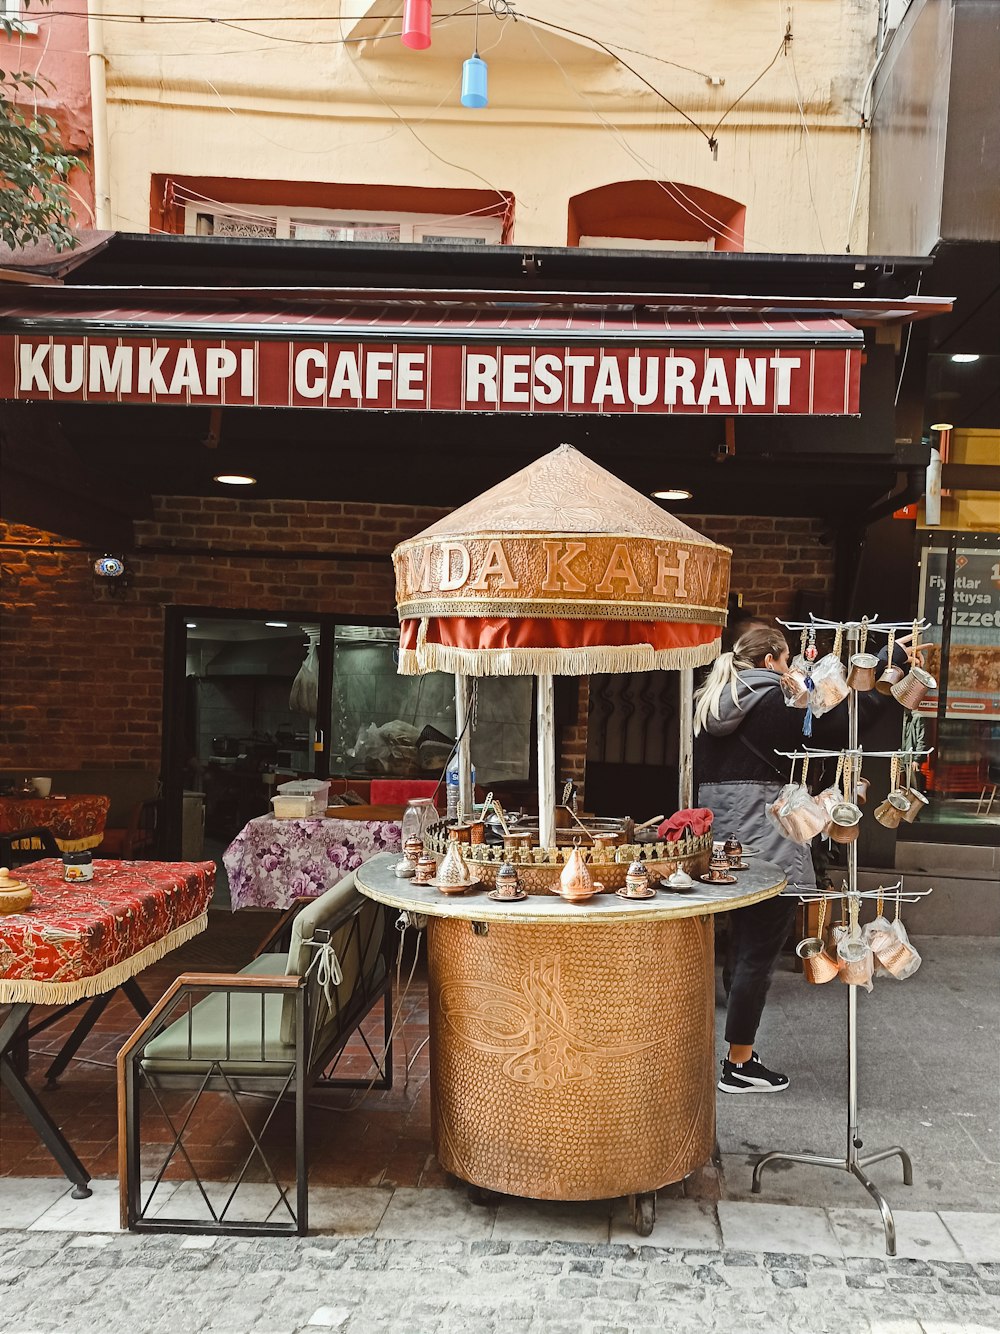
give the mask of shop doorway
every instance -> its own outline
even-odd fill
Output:
[[[164,815],[163,855],[177,857],[218,856],[249,820],[268,813],[275,790],[284,781],[303,777],[334,778],[334,790],[367,796],[372,778],[439,778],[455,737],[454,677],[443,672],[408,678],[397,675],[399,627],[387,618],[289,615],[281,612],[168,607],[165,630],[163,757]],[[493,678],[479,682],[472,753],[479,783],[514,796],[533,780],[533,691],[531,678]]]

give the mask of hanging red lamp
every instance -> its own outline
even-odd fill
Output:
[[[417,50],[427,49],[431,44],[431,24],[432,0],[405,0],[401,38],[403,44],[409,48]]]

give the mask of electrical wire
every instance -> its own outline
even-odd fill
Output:
[[[208,196],[188,186],[172,182],[174,200],[182,204],[195,206],[206,205],[226,217],[254,222],[274,222],[276,226],[280,220],[279,214],[267,211],[251,211],[254,207],[249,204],[242,206]],[[502,217],[510,201],[505,197],[495,204],[487,204],[459,213],[451,213],[425,218],[421,215],[419,226],[424,227],[447,223],[468,218],[472,219]],[[377,209],[360,209],[353,212],[360,213],[385,211]],[[328,211],[325,206],[316,205],[316,211]],[[337,220],[331,219],[331,225],[335,225]],[[337,212],[348,211],[337,208]],[[289,210],[281,209],[282,214]],[[299,206],[294,206],[298,212]]]
[[[827,249],[823,233],[822,223],[814,195],[811,161],[811,137],[805,114],[801,91],[798,81],[792,51],[791,23],[789,20],[784,40],[786,60],[785,68],[790,81],[804,136],[803,145],[807,187],[811,205],[817,228],[821,249],[824,254]]]
[[[626,154],[649,174],[648,179],[664,193],[702,228],[706,226],[721,239],[733,241],[742,246],[744,238],[726,223],[710,214],[687,196],[683,197],[697,208],[697,213],[686,205],[675,187],[658,179],[653,165],[630,146],[621,131],[610,123],[584,93],[575,86],[562,63],[545,45],[540,35],[532,29],[533,37],[561,72],[568,86],[580,100],[586,104],[597,119],[612,135]]]
[[[606,44],[597,38],[548,21],[523,11],[517,11],[516,17],[525,19],[530,22],[557,32],[581,38],[594,44],[624,67],[646,87],[686,121],[703,136],[711,148],[713,139],[694,119]]]
[[[351,52],[354,67],[375,97],[382,103],[426,152],[443,164],[479,180],[498,195],[502,193],[498,187],[479,172],[447,159],[430,147],[416,132],[413,127],[399,111],[383,97],[365,71],[361,62]]]
[[[730,105],[715,124],[711,132],[710,143],[714,143],[719,129],[731,113],[749,93],[769,72],[785,49],[788,38],[786,34],[782,40],[777,50],[769,63]]]
[[[912,320],[907,326],[906,337],[900,370],[894,397],[894,406],[898,406],[902,385],[904,380],[913,327]],[[923,278],[923,273],[921,273],[916,285],[915,295],[919,296],[921,286]]]

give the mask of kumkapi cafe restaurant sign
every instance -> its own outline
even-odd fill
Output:
[[[188,301],[156,289],[142,289],[131,304],[119,294],[102,306],[92,289],[65,289],[7,309],[0,319],[0,397],[8,399],[100,403],[512,413],[858,415],[864,332],[839,316],[782,310],[726,312],[694,307],[695,298],[670,299],[670,304],[607,308],[528,301],[468,304],[451,301],[366,304],[341,300],[290,301],[286,294],[251,294],[226,300],[202,288]]]

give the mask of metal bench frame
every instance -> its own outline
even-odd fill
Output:
[[[329,923],[329,930],[314,932],[314,943],[324,943],[345,926],[350,927],[344,958],[355,951],[358,965],[357,979],[345,1006],[335,1005],[335,1022],[320,1023],[325,1002],[312,976],[290,975],[186,973],[177,978],[136,1029],[118,1055],[119,1155],[121,1226],[134,1231],[176,1231],[225,1235],[304,1235],[308,1229],[308,1095],[314,1087],[391,1089],[392,1085],[392,939],[384,916],[378,957],[383,963],[382,976],[367,979],[361,966],[369,950],[378,916],[362,940],[360,902],[346,908]],[[185,1132],[204,1093],[224,1092],[235,1105],[252,1146],[223,1206],[216,1209],[184,1143]],[[184,1159],[212,1219],[158,1218],[148,1213],[167,1168],[178,1153]],[[261,1142],[283,1098],[295,1097],[295,1206],[267,1158]],[[240,1073],[231,1067],[247,1064],[249,1057],[230,1058],[232,996],[260,996],[261,1027],[260,1050],[252,1063],[278,1066],[273,1073]],[[384,1006],[383,1052],[377,1056],[364,1033],[360,1033],[378,1074],[373,1080],[341,1078],[334,1073],[349,1040],[381,998]],[[226,1055],[209,1063],[192,1054],[194,1014],[198,1001],[216,993],[226,996]],[[144,1199],[141,1169],[141,1091],[151,1094],[173,1137]],[[188,1019],[188,1051],[195,1068],[190,1072],[148,1071],[142,1066],[147,1045],[186,1012]],[[294,1061],[268,1059],[265,1049],[265,997],[291,993],[294,1001]],[[279,1195],[265,1219],[244,1221],[227,1217],[254,1158],[259,1158]],[[241,1096],[273,1098],[260,1131],[255,1132],[241,1105]],[[164,1107],[161,1091],[194,1091],[179,1126]],[[257,954],[290,930],[292,917],[308,900],[298,900]],[[281,1221],[272,1221],[272,1214],[281,1209]]]

